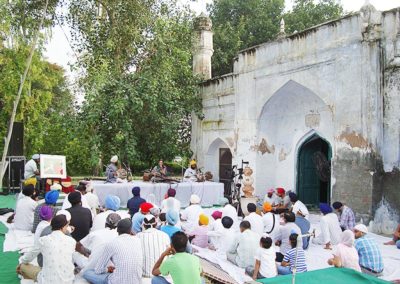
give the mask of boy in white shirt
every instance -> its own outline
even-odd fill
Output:
[[[255,280],[263,278],[271,278],[277,276],[277,267],[275,261],[276,254],[274,248],[271,243],[273,243],[271,238],[264,235],[260,240],[260,246],[256,252],[255,257],[254,255],[255,261],[255,265],[246,267],[246,273],[250,276]]]

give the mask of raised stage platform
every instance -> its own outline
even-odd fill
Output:
[[[189,205],[190,195],[195,194],[200,197],[202,206],[212,206],[215,204],[219,204],[219,200],[223,197],[224,189],[224,183],[208,182],[185,182],[173,184],[165,183],[156,183],[137,181],[126,183],[105,183],[101,181],[93,181],[94,192],[99,196],[100,205],[104,205],[105,197],[110,194],[118,196],[121,200],[121,207],[126,207],[128,200],[133,196],[131,191],[133,187],[138,186],[141,188],[141,197],[147,200],[147,196],[152,193],[155,195],[157,205],[160,205],[167,191],[170,187],[176,189],[176,198],[181,202],[181,206],[185,207]]]

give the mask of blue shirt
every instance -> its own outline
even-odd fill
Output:
[[[296,260],[296,248],[293,248],[286,252],[284,256],[283,261],[288,262],[290,265],[290,270],[293,272],[296,263],[297,272],[305,272],[307,271],[307,267],[306,262],[304,250],[302,248],[298,248],[297,255],[297,263]]]
[[[371,238],[367,235],[365,235],[357,239],[356,238],[354,245],[358,253],[359,257],[359,263],[361,267],[366,268],[378,273],[382,272],[384,268],[381,253],[377,244],[374,239]]]
[[[310,228],[310,223],[308,220],[301,216],[296,216],[295,223],[300,229],[302,234],[306,234],[309,232]],[[303,249],[307,249],[309,244],[310,237],[303,237],[302,239],[303,245]]]
[[[139,211],[140,205],[145,202],[147,201],[139,196],[135,196],[128,200],[127,207],[129,210],[129,214],[132,216]]]
[[[177,227],[169,225],[165,225],[160,228],[160,230],[164,232],[171,238],[173,234],[179,231],[182,231]]]
[[[142,231],[142,227],[141,226],[143,222],[144,218],[145,214],[144,216],[141,212],[137,212],[137,213],[133,215],[132,220],[132,230],[135,234],[140,232]]]

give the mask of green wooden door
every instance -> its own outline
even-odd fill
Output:
[[[299,156],[299,183],[298,181],[299,189],[299,197],[303,203],[313,205],[319,203],[319,187],[320,185],[318,176],[316,174],[316,168],[314,164],[312,159],[314,152],[315,152],[313,148],[306,144],[301,148]]]
[[[304,203],[310,205],[317,205],[321,202],[329,202],[330,192],[330,182],[325,182],[321,181],[317,173],[317,169],[313,157],[316,152],[323,152],[328,160],[329,158],[329,151],[330,149],[329,144],[317,136],[314,136],[304,143],[299,150],[298,159],[297,186],[297,191],[300,199]]]

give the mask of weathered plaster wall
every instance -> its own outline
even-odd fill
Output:
[[[193,136],[198,139],[196,151],[199,161],[207,156],[209,166],[212,162],[208,148],[218,137],[230,147],[233,154],[234,163],[239,164],[242,159],[249,161],[254,173],[256,193],[263,196],[266,188],[282,186],[288,189],[296,189],[296,171],[297,152],[302,142],[315,133],[332,145],[332,201],[343,200],[366,218],[372,214],[373,204],[384,194],[391,195],[396,194],[391,184],[397,179],[400,156],[400,132],[398,111],[400,104],[400,71],[389,64],[397,55],[400,59],[399,11],[395,10],[382,14],[367,6],[361,12],[273,42],[269,42],[241,52],[235,61],[233,74],[218,79],[207,81],[203,86],[203,101],[205,118]],[[391,173],[386,175],[384,170]]]

